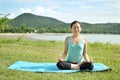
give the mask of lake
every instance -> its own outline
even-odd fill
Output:
[[[110,43],[115,44],[119,44],[120,46],[120,35],[114,34],[80,34],[84,37],[87,37],[89,42],[93,43],[94,42]],[[64,41],[66,37],[72,35],[72,33],[43,33],[39,34],[33,34],[29,36],[26,37],[37,40],[51,40],[60,41]]]

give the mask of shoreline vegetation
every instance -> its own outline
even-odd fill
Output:
[[[120,78],[119,76],[120,72],[120,63],[119,65],[120,59],[120,45],[105,43],[106,44],[97,42],[93,43],[89,43],[88,48],[88,55],[92,58],[94,62],[101,63],[102,63],[108,66],[112,69],[112,71],[94,72],[81,72],[69,74],[61,73],[36,73],[24,71],[12,70],[8,70],[7,67],[11,65],[13,63],[18,60],[24,61],[37,62],[57,62],[58,57],[60,56],[63,51],[64,42],[56,41],[40,41],[42,40],[35,41],[23,38],[27,35],[33,35],[31,34],[0,34],[0,79],[3,80],[18,80],[16,79],[23,80],[62,80],[101,80],[119,80]],[[4,37],[5,36],[7,37]],[[10,37],[11,36],[13,37]]]

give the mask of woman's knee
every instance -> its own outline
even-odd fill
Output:
[[[59,69],[63,69],[63,66],[62,61],[58,61],[60,62],[56,62],[58,63],[56,64]]]
[[[67,62],[63,61],[60,61],[56,64],[59,69],[71,69],[71,64]]]

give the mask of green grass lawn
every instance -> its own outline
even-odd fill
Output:
[[[18,60],[34,62],[57,62],[58,57],[60,56],[63,51],[63,47],[64,43],[63,42],[51,41],[39,41],[23,40],[19,38],[17,39],[0,39],[0,80],[120,80],[120,45],[115,45],[107,43],[106,44],[95,42],[97,43],[89,43],[88,48],[88,53],[90,57],[95,61],[93,62],[98,62],[103,63],[113,69],[111,70],[113,71],[97,72],[85,72],[69,73],[71,74],[65,73],[38,73],[23,71],[12,70],[8,70],[7,67],[13,63]]]

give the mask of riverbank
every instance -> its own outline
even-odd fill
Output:
[[[13,63],[18,60],[24,61],[37,62],[56,62],[63,51],[64,42],[54,41],[37,41],[25,40],[9,39],[6,38],[2,39],[0,37],[0,79],[3,80],[18,80],[16,79],[23,80],[49,80],[47,79],[54,80],[79,80],[77,79],[84,80],[119,80],[120,68],[120,64],[118,63],[120,60],[120,54],[119,45],[106,44],[98,43],[93,43],[88,45],[88,55],[92,58],[94,62],[103,63],[108,66],[112,69],[112,71],[96,72],[90,73],[92,72],[80,72],[68,74],[60,73],[38,73],[23,71],[12,70],[8,70],[7,67]]]
[[[17,38],[21,37],[22,38],[26,38],[26,36],[31,36],[33,34],[31,33],[0,33],[0,38]]]
[[[33,40],[37,40],[50,41],[48,40],[57,41],[64,41],[67,36],[71,36],[73,34],[71,33],[39,33],[41,34],[33,33],[0,33],[0,38],[17,38],[24,39]],[[92,43],[96,42],[107,43],[120,45],[120,35],[110,34],[80,34],[84,37],[87,37],[89,42]]]

